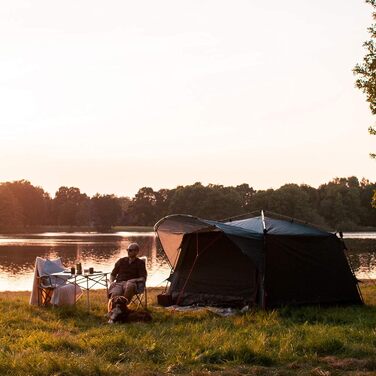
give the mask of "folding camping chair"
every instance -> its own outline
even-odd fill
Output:
[[[32,292],[30,299],[30,304],[42,306],[70,304],[74,304],[79,297],[81,296],[82,292],[80,288],[74,284],[68,283],[67,280],[71,277],[70,273],[65,275],[54,276],[53,273],[62,273],[64,269],[60,258],[53,260],[44,259],[38,256],[35,263],[34,280]]]
[[[137,309],[141,308],[145,310],[147,309],[147,292],[146,281],[142,282],[137,282],[136,293],[131,300],[130,305],[133,305]],[[147,256],[143,256],[139,258],[144,261],[145,265],[147,265]]]
[[[38,281],[38,305],[41,306],[46,306],[50,305],[52,296],[54,291],[57,286],[56,284],[52,283],[51,278],[48,276],[39,276],[37,277]]]

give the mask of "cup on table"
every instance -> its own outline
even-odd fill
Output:
[[[93,274],[94,273],[94,269],[95,268],[91,267],[89,269],[89,274]]]
[[[77,274],[80,275],[82,274],[82,265],[81,263],[77,263],[76,266]]]
[[[71,270],[70,271],[73,276],[75,273],[75,267],[71,267]]]

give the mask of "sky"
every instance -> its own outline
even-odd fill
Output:
[[[292,0],[263,2],[254,0],[181,0],[109,1],[87,0],[43,1],[3,0],[0,4],[0,182],[25,179],[54,195],[60,186],[73,186],[90,195],[97,193],[133,197],[140,187],[172,188],[197,182],[230,185],[246,183],[256,189],[277,188],[286,183],[307,184],[316,187],[336,177],[356,176],[376,181],[376,161],[369,159],[369,153],[376,150],[376,139],[368,134],[367,129],[374,121],[363,93],[355,88],[352,69],[364,56],[363,42],[368,39],[367,27],[372,23],[372,8],[362,0]]]

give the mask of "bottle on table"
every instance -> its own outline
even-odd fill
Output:
[[[76,271],[78,275],[81,274],[82,274],[82,265],[81,263],[77,263],[76,266]]]

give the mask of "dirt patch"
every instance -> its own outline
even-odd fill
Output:
[[[376,370],[376,362],[372,360],[365,359],[347,358],[338,358],[334,356],[326,356],[328,357],[321,358],[320,361],[324,362],[334,369],[349,370],[361,370],[363,371]]]

